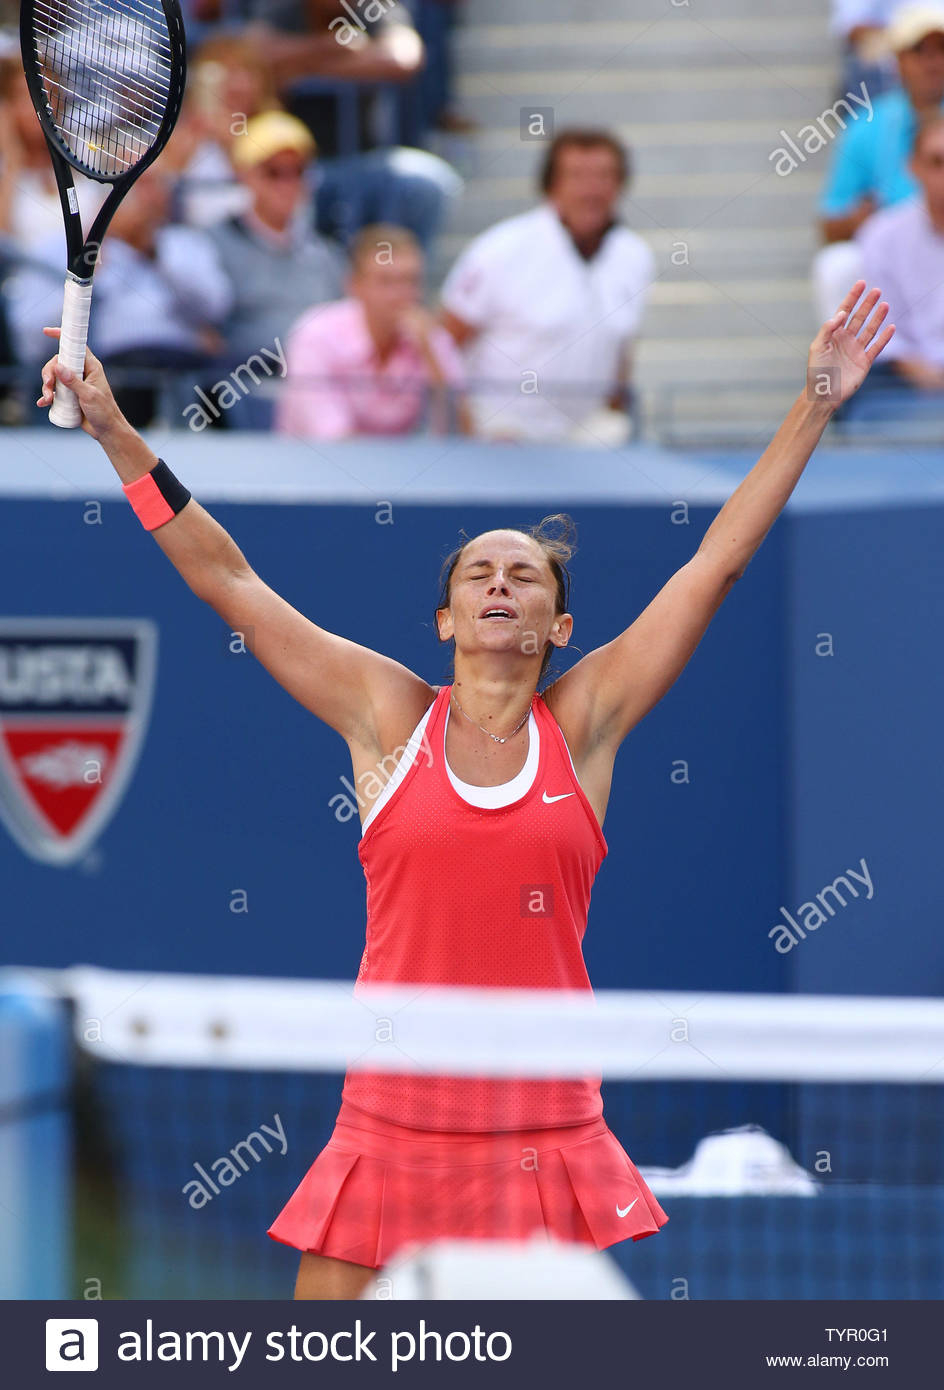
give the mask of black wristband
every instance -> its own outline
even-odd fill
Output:
[[[192,494],[186,488],[175,476],[164,461],[159,459],[158,463],[151,472],[151,476],[157,487],[176,516],[192,498]]]

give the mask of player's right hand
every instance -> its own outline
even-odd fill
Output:
[[[58,356],[51,358],[42,369],[43,392],[36,404],[43,409],[52,405],[57,379],[75,393],[83,415],[82,429],[92,437],[100,441],[117,428],[128,426],[115,401],[101,362],[87,348],[84,380],[59,363]],[[43,330],[47,336],[58,339],[61,329],[48,327]]]

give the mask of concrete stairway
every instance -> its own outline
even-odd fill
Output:
[[[568,124],[601,124],[614,130],[632,146],[636,173],[623,211],[629,224],[647,238],[658,259],[658,276],[636,361],[650,422],[667,433],[703,439],[765,430],[802,385],[807,347],[816,327],[807,275],[815,245],[815,201],[830,154],[825,149],[783,178],[769,157],[777,148],[834,103],[839,65],[822,0],[605,0],[472,0],[464,9],[458,45],[458,105],[481,124],[459,159],[469,185],[443,240],[443,264],[449,264],[470,235],[534,203],[533,175],[543,148],[519,135],[522,108],[552,108],[557,129]]]

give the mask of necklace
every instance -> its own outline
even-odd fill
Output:
[[[528,709],[522,719],[511,734],[501,738],[493,734],[488,730],[477,724],[475,726],[496,742],[500,744],[503,744],[520,730],[531,713],[531,705],[530,703]],[[452,698],[455,702],[458,709],[470,722],[475,723],[462,708],[453,690]]]

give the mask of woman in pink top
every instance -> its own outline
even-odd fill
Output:
[[[453,399],[458,430],[469,432],[467,412],[457,393],[464,380],[460,355],[450,334],[422,307],[423,259],[419,245],[409,230],[380,224],[364,228],[353,242],[349,299],[312,307],[294,326],[287,347],[287,381],[277,410],[276,429],[299,438],[341,439],[359,435],[391,435],[412,432],[427,418],[440,433],[449,428]]]
[[[895,330],[883,324],[889,309],[859,281],[811,345],[807,382],[766,452],[720,511],[695,553],[630,626],[537,693],[554,650],[567,645],[573,629],[565,565],[573,547],[547,527],[493,530],[468,540],[449,557],[436,613],[439,639],[454,643],[453,684],[434,687],[398,662],[313,624],[265,584],[230,538],[118,413],[100,364],[90,353],[84,382],[52,361],[44,368],[41,406],[50,405],[57,376],[77,392],[88,432],[102,443],[144,525],[189,585],[234,630],[254,632],[254,654],[287,691],[347,741],[357,785],[397,764],[371,807],[365,804],[359,853],[368,884],[368,931],[358,982],[393,980],[590,990],[581,947],[592,883],[607,848],[602,832],[616,753],[624,738],[677,680],[716,612],[784,507],[836,408],[856,391]],[[334,1132],[269,1230],[272,1237],[301,1251],[296,1298],[355,1298],[400,1245],[442,1236],[548,1236],[602,1247],[655,1234],[669,1219],[603,1118],[598,1077],[523,1081],[353,1072],[346,1080]]]

